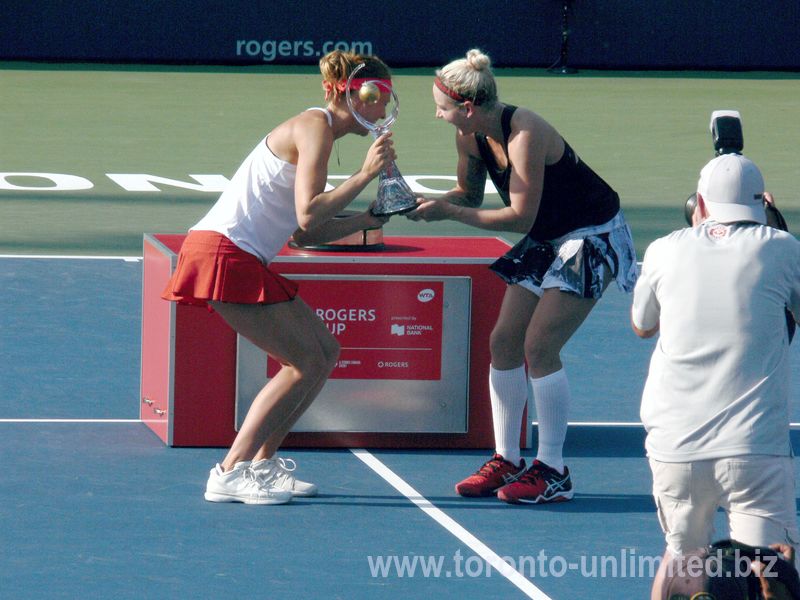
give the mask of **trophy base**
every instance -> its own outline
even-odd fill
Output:
[[[390,216],[404,214],[413,210],[416,208],[416,203],[410,206],[385,207],[378,210],[372,209],[369,211],[375,216]]]
[[[379,252],[385,249],[385,243],[367,244],[344,244],[337,241],[324,244],[303,246],[297,244],[291,240],[289,247],[295,250],[320,251],[327,252]]]
[[[376,216],[388,216],[400,214],[414,210],[417,205],[416,198],[411,189],[404,179],[394,164],[391,169],[391,174],[389,175],[385,172],[380,173],[378,186],[377,201],[371,209],[371,213]]]
[[[296,250],[325,251],[350,252],[365,252],[380,251],[385,248],[383,241],[383,230],[379,227],[374,228],[362,229],[337,240],[319,244],[300,245],[293,241],[288,242],[289,247]],[[357,214],[357,211],[346,210],[334,217],[336,219],[348,218]]]

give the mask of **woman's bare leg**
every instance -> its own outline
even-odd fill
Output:
[[[523,365],[525,360],[524,349],[525,334],[538,303],[539,299],[534,293],[518,285],[511,285],[506,288],[497,321],[490,336],[491,365],[498,370],[510,370]]]
[[[252,305],[212,302],[211,306],[236,331],[283,364],[282,368],[257,394],[229,451],[222,464],[225,470],[231,469],[236,462],[254,459],[256,454],[270,456],[276,451],[288,431],[285,424],[294,422],[319,391],[338,360],[338,344],[311,309],[298,297],[292,301],[268,305]]]
[[[587,299],[552,288],[545,290],[528,325],[525,334],[524,351],[530,375],[536,378],[540,378],[562,369],[560,353],[564,346],[588,316],[597,301],[596,299]]]
[[[567,432],[571,398],[568,379],[560,359],[560,351],[584,321],[597,301],[583,298],[554,289],[547,289],[542,296],[526,333],[525,351],[538,424],[538,435],[537,460],[551,467],[560,473],[564,471],[563,448]],[[532,489],[530,495],[538,494],[539,489]]]
[[[261,447],[254,457],[254,461],[270,458],[274,455],[283,439],[287,436],[298,419],[303,415],[313,402],[327,381],[327,376],[317,383],[296,408],[276,429],[270,440]],[[335,366],[339,353],[339,344],[321,320],[317,319],[316,323],[310,324],[310,331],[316,335],[325,356],[329,358]],[[280,441],[276,444],[270,443],[273,438]]]

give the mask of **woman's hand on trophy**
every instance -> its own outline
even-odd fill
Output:
[[[452,212],[455,206],[446,200],[440,199],[433,199],[422,197],[417,197],[417,207],[413,211],[406,213],[406,217],[411,220],[416,221],[422,220],[426,222],[444,220],[452,217]]]
[[[376,215],[371,211],[377,206],[377,201],[373,201],[370,206],[361,216],[364,220],[364,229],[378,228],[388,222],[391,216],[392,215]]]
[[[361,170],[371,178],[376,177],[380,172],[391,164],[397,158],[391,138],[391,132],[387,132],[378,137],[372,144],[369,149]]]

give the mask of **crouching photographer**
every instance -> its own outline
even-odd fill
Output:
[[[800,541],[796,515],[794,477],[789,430],[789,333],[786,326],[786,309],[795,323],[800,315],[800,242],[789,233],[767,225],[763,177],[756,164],[738,152],[722,152],[701,169],[691,226],[655,240],[646,251],[634,294],[631,317],[634,331],[639,337],[661,336],[653,352],[641,402],[641,419],[647,431],[646,448],[653,476],[653,492],[667,547],[662,567],[675,558],[708,545],[713,538],[714,515],[720,506],[727,514],[730,538],[757,548],[780,543],[797,549]],[[652,598],[661,598],[665,572],[659,570],[653,585]]]

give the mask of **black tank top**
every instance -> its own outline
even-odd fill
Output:
[[[539,241],[555,239],[579,228],[606,223],[616,215],[620,208],[619,195],[585,163],[581,161],[566,141],[563,156],[554,164],[545,166],[542,194],[537,215],[528,236]],[[476,133],[475,137],[481,157],[492,181],[506,206],[510,206],[509,187],[512,166],[510,161],[505,169],[499,168],[484,134]],[[501,117],[504,153],[508,156],[507,142],[511,132],[511,118],[517,107],[506,104]]]

